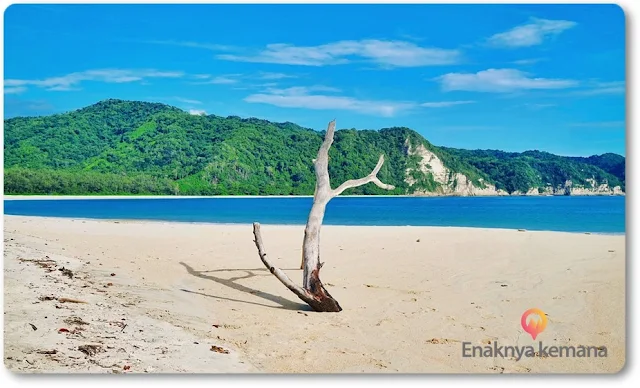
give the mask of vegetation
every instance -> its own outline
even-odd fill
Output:
[[[625,158],[619,155],[610,153],[586,158],[578,157],[563,157],[540,151],[528,151],[521,153],[513,153],[495,150],[467,150],[444,148],[451,154],[457,156],[488,175],[489,181],[495,183],[496,188],[505,190],[510,193],[515,191],[526,192],[532,188],[556,187],[563,186],[569,179],[574,186],[591,186],[587,179],[593,179],[599,183],[607,182],[610,187],[620,186],[624,191],[625,183]]]
[[[50,194],[73,195],[106,194],[225,195],[310,195],[314,193],[315,179],[312,162],[325,134],[290,123],[274,123],[254,118],[191,115],[177,108],[162,104],[116,100],[106,100],[76,111],[44,117],[19,117],[5,120],[4,173],[6,194]],[[435,191],[439,184],[431,174],[415,171],[411,173],[416,182],[411,187],[405,182],[407,169],[416,170],[420,159],[407,153],[408,143],[415,147],[421,144],[439,157],[451,172],[465,174],[477,187],[486,182],[511,192],[549,185],[558,186],[570,179],[576,185],[585,185],[589,179],[625,187],[625,158],[614,153],[584,158],[568,158],[537,151],[510,153],[499,151],[464,150],[434,146],[417,133],[407,128],[386,128],[379,131],[347,129],[336,131],[334,144],[329,153],[330,161],[329,173],[335,182],[366,176],[375,165],[380,154],[384,154],[386,161],[378,175],[381,180],[397,187],[389,193],[371,184],[347,190],[344,194],[407,194],[418,190]]]

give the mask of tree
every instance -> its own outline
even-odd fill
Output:
[[[271,273],[302,300],[311,306],[317,312],[338,312],[342,310],[339,304],[324,287],[320,279],[320,270],[324,263],[320,261],[320,231],[327,205],[330,200],[350,188],[358,187],[369,183],[373,183],[384,190],[394,190],[394,186],[383,183],[378,179],[377,175],[384,162],[384,155],[381,155],[377,164],[373,170],[368,176],[358,179],[349,180],[332,190],[328,170],[329,157],[328,153],[334,139],[335,125],[335,119],[329,123],[324,140],[313,163],[315,168],[316,182],[313,202],[306,225],[303,243],[303,258],[302,262],[303,276],[303,287],[298,286],[281,270],[271,264],[266,255],[260,232],[260,224],[254,221],[253,228],[255,243],[261,260]]]

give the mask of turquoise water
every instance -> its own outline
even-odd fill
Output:
[[[337,197],[328,204],[324,225],[448,226],[540,230],[621,234],[625,232],[625,197],[616,196],[596,197],[517,197]],[[230,198],[226,198],[88,199],[41,200],[4,200],[5,214],[15,215],[108,219],[156,220],[188,222],[233,223],[250,223],[255,221],[265,224],[304,224],[313,200],[309,197],[265,197],[258,198],[242,197]]]

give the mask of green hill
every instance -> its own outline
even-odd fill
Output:
[[[322,133],[290,123],[277,123],[251,118],[192,115],[177,108],[162,104],[119,100],[107,100],[76,111],[44,117],[19,117],[5,120],[4,177],[6,194],[114,195],[119,194],[212,195],[313,195],[315,181],[312,162],[322,141]],[[375,165],[380,154],[385,153],[386,161],[379,175],[382,181],[397,186],[391,193],[371,185],[349,190],[344,194],[487,195],[550,187],[561,190],[568,180],[575,187],[593,188],[604,183],[624,188],[624,156],[607,154],[585,158],[568,158],[537,151],[510,153],[499,151],[464,150],[434,146],[416,132],[407,128],[386,128],[378,131],[346,129],[336,131],[334,144],[330,151],[330,173],[334,187],[344,180],[366,176]]]
[[[524,193],[533,188],[562,188],[568,180],[575,187],[587,187],[598,186],[605,182],[611,187],[619,186],[623,191],[625,184],[625,158],[619,155],[610,153],[586,158],[576,157],[563,157],[540,151],[528,151],[521,153],[513,153],[495,150],[467,150],[444,148],[448,151],[487,174],[491,182],[495,182],[497,188],[512,193],[516,191]]]

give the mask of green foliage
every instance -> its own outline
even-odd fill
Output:
[[[142,174],[128,175],[82,171],[39,169],[12,167],[4,170],[4,184],[5,194],[15,194],[80,195],[172,195],[177,193],[177,187],[170,179],[160,178]]]
[[[539,188],[564,186],[565,182],[570,180],[574,186],[591,186],[587,179],[594,179],[599,183],[607,182],[610,187],[621,186],[624,190],[624,157],[614,154],[606,154],[584,158],[558,156],[546,152],[536,151],[528,151],[521,153],[512,153],[495,150],[468,150],[445,148],[446,152],[462,159],[484,173],[488,177],[488,181],[495,183],[496,187],[511,193],[516,191],[525,192],[532,188]]]
[[[177,108],[162,104],[116,100],[107,100],[76,111],[44,117],[21,117],[5,120],[5,194],[76,194],[253,195],[311,195],[315,188],[315,175],[312,164],[325,134],[290,123],[275,123],[254,118],[191,115]],[[381,180],[397,187],[391,193],[371,184],[347,190],[344,194],[407,194],[418,190],[437,191],[440,187],[431,174],[417,171],[421,157],[408,155],[408,143],[413,148],[421,145],[438,156],[452,173],[464,173],[476,186],[483,187],[483,182],[495,183],[498,187],[511,191],[528,189],[549,183],[556,185],[568,178],[579,184],[592,177],[599,181],[606,179],[611,185],[624,184],[624,158],[613,153],[585,158],[566,158],[536,151],[514,154],[497,151],[471,151],[436,147],[411,129],[394,127],[379,130],[337,130],[330,154],[329,171],[334,187],[346,180],[367,176],[376,164],[380,154],[385,154],[385,163],[378,175]],[[405,181],[408,168],[416,183],[410,187]]]

